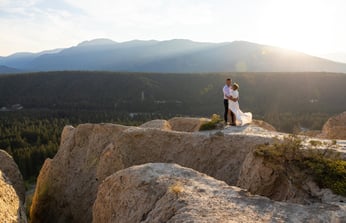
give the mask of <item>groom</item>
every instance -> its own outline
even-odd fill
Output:
[[[235,116],[233,112],[229,110],[229,105],[228,100],[232,100],[231,94],[232,88],[231,89],[232,81],[229,77],[227,80],[226,78],[226,84],[223,88],[224,102],[224,118],[226,126],[228,123],[228,116],[229,112],[231,116],[231,121],[232,121],[230,125],[234,126],[236,124],[235,121]]]

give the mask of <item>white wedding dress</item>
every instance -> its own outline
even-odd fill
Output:
[[[235,114],[237,125],[239,122],[241,126],[252,122],[252,114],[251,112],[247,112],[245,113],[241,111],[239,105],[238,101],[235,102],[231,100],[229,100],[229,109]],[[230,96],[234,97],[232,98],[237,98],[239,97],[239,93],[238,90],[232,90]]]

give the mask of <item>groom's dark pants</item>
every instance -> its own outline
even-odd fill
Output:
[[[229,107],[228,100],[226,99],[224,99],[224,119],[227,124],[228,118],[228,109],[229,111],[228,105]],[[232,121],[231,124],[235,124],[235,116],[233,112],[231,110],[230,112]]]

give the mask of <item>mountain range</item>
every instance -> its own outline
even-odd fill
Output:
[[[0,65],[0,73],[6,73],[8,74],[13,73],[17,73],[21,72],[20,70],[10,67],[2,65]]]
[[[8,73],[42,71],[75,70],[92,70],[115,71],[140,72],[167,72],[176,73],[199,72],[335,72],[346,73],[346,64],[332,61],[308,55],[303,53],[271,46],[242,41],[218,43],[195,42],[190,40],[178,39],[163,41],[150,40],[146,41],[142,40],[135,40],[124,42],[117,42],[107,39],[96,39],[89,41],[85,41],[75,46],[69,48],[49,50],[38,53],[18,53],[5,57],[0,57],[0,73]]]

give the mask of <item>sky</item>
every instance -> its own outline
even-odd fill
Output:
[[[340,0],[148,0],[0,0],[0,56],[5,56],[18,52],[37,52],[50,49],[71,47],[83,41],[99,38],[107,38],[120,42],[136,39],[147,40],[190,39],[195,41],[212,42],[229,42],[237,40],[241,40],[276,46],[299,51],[314,55],[337,54],[346,56],[346,0]]]

